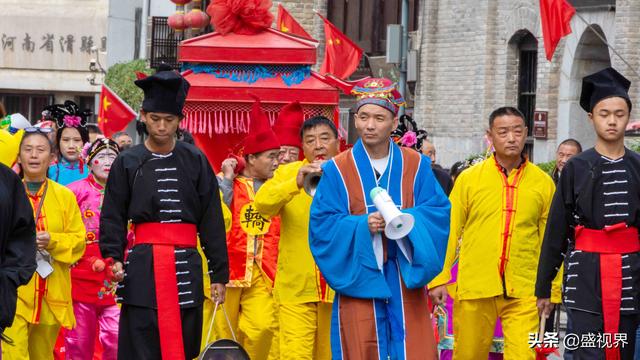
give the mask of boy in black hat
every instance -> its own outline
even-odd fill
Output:
[[[225,232],[217,181],[206,156],[193,145],[175,139],[189,87],[188,82],[172,69],[161,68],[156,74],[136,81],[136,85],[143,89],[145,95],[140,116],[149,136],[144,143],[136,146],[121,154],[112,165],[105,192],[100,228],[100,247],[103,257],[114,259],[113,271],[117,281],[123,281],[118,287],[117,294],[123,305],[120,320],[118,359],[191,359],[198,356],[201,336],[203,288],[201,259],[196,249],[196,237],[199,236],[208,264],[211,281],[212,300],[224,302],[226,284],[229,276]],[[133,246],[127,243],[127,227],[129,222],[133,224],[135,238]]]
[[[624,132],[630,116],[631,104],[628,93],[630,82],[614,69],[608,68],[584,78],[580,104],[587,113],[597,135],[596,146],[571,158],[564,167],[550,211],[538,269],[536,292],[540,314],[547,315],[552,307],[549,300],[552,281],[564,259],[565,272],[563,286],[563,298],[574,333],[582,344],[573,353],[575,359],[634,359],[635,332],[638,325],[640,266],[638,228],[640,224],[640,156],[624,147]]]

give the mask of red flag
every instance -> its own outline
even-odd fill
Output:
[[[119,97],[108,87],[103,84],[100,97],[100,104],[98,116],[98,125],[106,137],[110,137],[115,133],[124,129],[128,125],[131,120],[135,119],[137,115],[135,111]]]
[[[305,30],[285,8],[280,4],[278,4],[277,25],[277,29],[283,32],[288,33],[294,34],[306,38],[313,39]]]
[[[325,74],[329,73],[340,79],[346,79],[356,70],[363,54],[363,50],[325,18],[318,14],[324,22],[325,34],[325,56],[320,70],[321,74]]]
[[[561,38],[571,33],[570,21],[576,11],[566,0],[540,0],[541,22],[546,58],[550,61]]]

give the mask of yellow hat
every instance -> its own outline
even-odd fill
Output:
[[[17,159],[19,150],[19,145],[23,135],[24,131],[22,130],[18,131],[15,135],[11,135],[8,131],[4,130],[0,130],[0,163],[1,163],[11,168],[15,163]]]

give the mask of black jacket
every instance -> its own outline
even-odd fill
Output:
[[[36,269],[36,234],[34,217],[32,207],[27,197],[22,181],[12,170],[4,165],[0,164],[0,219],[2,226],[0,226],[0,333],[12,324],[15,314],[17,298],[17,288],[28,283]]]

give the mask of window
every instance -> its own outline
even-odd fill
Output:
[[[165,63],[171,66],[175,69],[179,69],[180,65],[177,60],[177,48],[181,38],[167,25],[167,17],[152,17],[151,38],[150,68],[157,68],[160,64]]]
[[[41,94],[16,94],[0,93],[0,100],[4,105],[8,114],[20,113],[33,123],[37,122],[41,117],[41,113],[44,107],[53,103],[53,95]]]
[[[364,50],[369,55],[377,56],[386,54],[386,29],[388,24],[401,24],[401,16],[402,0],[328,0],[327,18],[331,22]],[[409,31],[416,31],[420,6],[420,0],[408,0],[409,18]]]
[[[533,117],[536,105],[537,63],[537,41],[531,33],[527,32],[520,40],[518,44],[518,94],[517,98],[518,104],[518,109],[524,114],[526,126],[528,127],[528,134],[527,144],[525,148],[525,152],[532,156],[532,149],[533,141],[532,137],[533,125]]]
[[[578,10],[611,10],[615,9],[616,4],[616,0],[569,0],[569,3],[574,6]]]
[[[89,110],[95,115],[93,115],[88,118],[88,122],[91,123],[95,123],[96,121],[95,99],[95,97],[93,96],[80,96],[79,98],[78,105],[81,111],[82,110]]]

